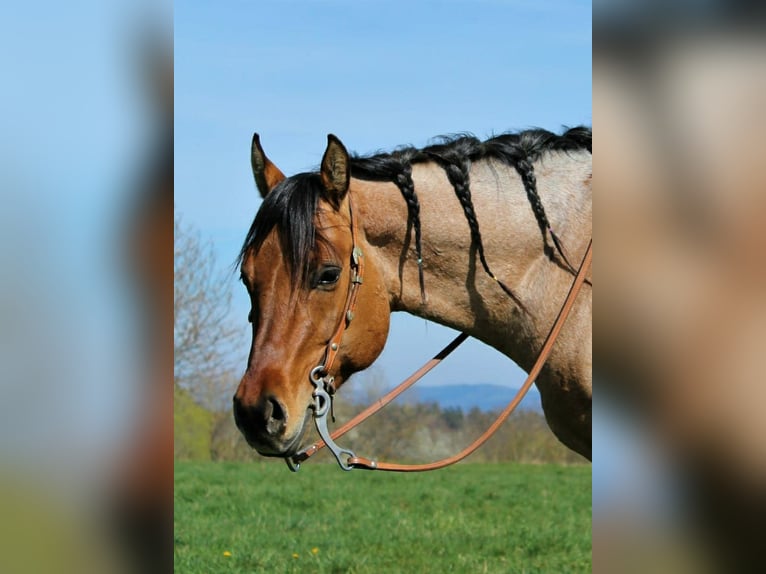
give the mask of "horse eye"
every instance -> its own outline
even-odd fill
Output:
[[[339,280],[341,272],[341,268],[332,266],[334,267],[326,267],[319,271],[315,282],[317,287],[326,287],[334,285]]]

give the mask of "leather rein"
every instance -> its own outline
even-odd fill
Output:
[[[296,473],[301,464],[325,446],[329,448],[341,468],[348,471],[356,468],[400,472],[414,472],[440,469],[463,460],[486,442],[498,429],[520,403],[536,379],[545,363],[582,287],[592,262],[592,237],[589,243],[574,280],[535,362],[523,384],[514,397],[487,430],[472,443],[455,455],[431,463],[408,465],[382,462],[357,456],[350,450],[340,447],[335,441],[388,404],[425,375],[451,353],[469,337],[462,332],[430,360],[403,382],[332,433],[328,430],[327,421],[335,391],[334,378],[329,374],[339,351],[343,335],[353,319],[359,289],[363,283],[364,257],[359,245],[349,193],[348,199],[352,240],[351,277],[349,290],[341,319],[325,350],[323,361],[310,372],[309,379],[315,389],[312,395],[314,402],[312,406],[314,422],[321,440],[286,458],[287,466]]]

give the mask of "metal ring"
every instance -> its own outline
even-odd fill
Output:
[[[327,392],[323,389],[317,388],[312,395],[315,399],[314,410],[314,417],[320,417],[325,415],[329,409],[331,399]]]
[[[293,457],[287,457],[284,459],[290,471],[294,472],[298,472],[300,468],[300,463],[296,463],[292,458]]]
[[[311,382],[315,387],[319,387],[321,382],[322,382],[326,373],[325,366],[323,365],[318,365],[310,371],[309,378]]]

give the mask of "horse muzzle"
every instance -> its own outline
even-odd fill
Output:
[[[236,425],[251,447],[258,451],[260,455],[279,457],[290,456],[297,451],[305,426],[305,422],[295,431],[287,436],[288,422],[288,411],[284,404],[274,396],[269,395],[260,397],[256,404],[248,405],[235,395],[233,402],[233,412]]]

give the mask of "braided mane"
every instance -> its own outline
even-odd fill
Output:
[[[553,259],[554,252],[547,240],[549,232],[557,252],[563,260],[566,268],[574,275],[574,270],[564,254],[559,239],[552,230],[538,193],[533,163],[547,152],[592,151],[592,129],[585,127],[570,128],[560,135],[541,129],[526,130],[515,134],[502,134],[482,142],[474,136],[462,134],[457,136],[438,138],[439,143],[424,148],[404,147],[390,153],[382,153],[367,157],[352,157],[351,162],[351,176],[359,179],[379,181],[393,181],[399,188],[408,206],[408,216],[415,233],[415,247],[418,260],[421,294],[423,298],[425,293],[422,266],[422,250],[419,211],[419,204],[411,174],[413,164],[434,161],[444,169],[462,207],[483,268],[517,304],[522,304],[511,290],[495,277],[486,260],[478,222],[475,215],[471,195],[469,177],[471,163],[492,158],[499,160],[517,171],[521,179],[542,234],[546,254]]]
[[[437,143],[420,149],[409,146],[390,152],[350,158],[351,177],[371,181],[388,181],[396,184],[407,204],[409,223],[414,231],[421,292],[424,298],[422,246],[419,202],[412,177],[412,165],[434,161],[443,168],[460,202],[469,225],[472,241],[476,246],[483,268],[517,304],[522,305],[512,291],[494,276],[485,257],[482,239],[471,196],[469,176],[471,163],[489,159],[496,159],[516,170],[520,177],[543,237],[544,250],[548,256],[567,269],[574,273],[562,250],[558,237],[553,233],[538,193],[533,164],[546,153],[585,151],[592,153],[592,129],[587,127],[575,127],[559,135],[543,129],[534,129],[499,135],[483,141],[466,134],[438,138]],[[326,241],[316,228],[314,218],[322,188],[317,173],[304,173],[288,178],[275,187],[265,198],[249,230],[238,258],[239,263],[249,251],[258,249],[275,226],[279,233],[285,259],[296,286],[305,284],[312,251],[317,241]],[[548,234],[554,245],[548,244]]]

